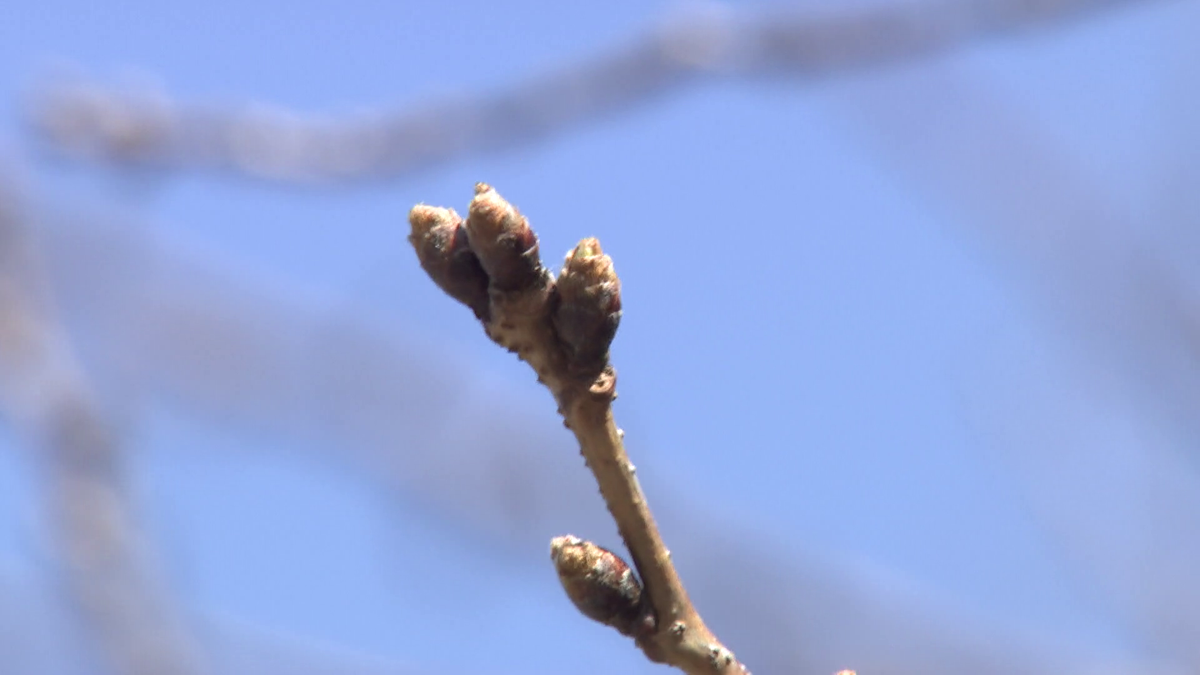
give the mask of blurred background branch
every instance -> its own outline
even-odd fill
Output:
[[[1040,311],[1069,335],[1071,358],[1046,367],[1101,393],[1101,405],[1116,418],[1131,414],[1153,418],[1153,431],[1136,431],[1136,422],[1117,425],[1118,443],[1086,422],[1078,402],[1055,402],[1043,392],[1017,394],[1012,378],[978,366],[976,376],[999,384],[984,402],[979,392],[970,392],[974,419],[1011,440],[990,444],[1021,476],[1041,521],[1073,564],[1088,571],[1103,604],[1116,604],[1140,638],[1192,667],[1200,667],[1200,652],[1193,637],[1200,633],[1200,590],[1188,578],[1200,560],[1194,534],[1200,530],[1200,485],[1194,441],[1200,437],[1195,411],[1200,408],[1200,289],[1173,268],[1162,248],[1169,243],[1134,221],[1128,209],[1106,194],[1078,159],[1059,142],[1038,130],[997,82],[942,66],[892,83],[917,97],[903,100],[888,88],[860,89],[837,106],[837,119],[865,136],[902,175],[944,207],[973,214],[985,242],[1014,268]],[[1118,479],[1108,474],[1114,459],[1127,469]],[[1129,531],[1111,524],[1129,520]],[[984,178],[963,182],[964,174]],[[920,99],[919,107],[902,103]]]
[[[137,675],[198,673],[192,646],[179,625],[181,620],[156,583],[144,560],[142,539],[132,517],[122,483],[120,453],[111,429],[101,418],[75,363],[66,336],[59,330],[42,289],[40,264],[29,240],[21,198],[13,185],[0,185],[0,252],[3,262],[0,283],[0,362],[6,418],[24,431],[44,472],[45,507],[64,589],[110,666],[117,672]]]
[[[188,105],[154,91],[125,91],[87,82],[60,83],[40,89],[28,107],[29,128],[58,152],[79,158],[161,171],[219,170],[283,183],[390,179],[474,154],[513,148],[571,131],[606,116],[652,102],[681,87],[699,82],[770,77],[814,79],[936,55],[1025,31],[1049,29],[1128,7],[1153,3],[1149,0],[927,0],[820,11],[775,11],[760,17],[715,6],[682,16],[645,35],[587,61],[552,71],[507,90],[426,103],[411,109],[323,121],[278,108],[258,105],[239,110]]]

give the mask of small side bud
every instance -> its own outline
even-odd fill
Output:
[[[561,583],[569,598],[579,611],[589,618],[615,628],[624,635],[635,637],[653,628],[653,621],[643,605],[641,585],[627,564],[616,554],[589,541],[567,535],[553,538],[551,542],[551,556]]]
[[[468,306],[478,319],[485,321],[489,319],[488,277],[475,253],[469,248],[467,233],[461,218],[454,210],[422,204],[418,204],[411,209],[409,215],[411,233],[408,239],[414,248],[422,267],[436,284],[451,297]]]
[[[470,204],[466,227],[470,244],[495,289],[503,291],[520,291],[534,286],[547,276],[539,258],[538,241],[527,220],[508,202],[487,184],[479,183],[475,187],[476,193]]]
[[[610,257],[603,254],[598,239],[590,238],[582,240],[567,256],[562,272],[557,282],[560,301],[555,313],[554,322],[560,338],[568,350],[573,361],[578,364],[601,365],[607,361],[609,348],[618,328],[621,315],[620,284]]]

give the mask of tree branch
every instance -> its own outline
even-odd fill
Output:
[[[565,422],[574,432],[588,466],[594,475],[611,514],[641,576],[650,605],[654,610],[656,632],[648,639],[638,641],[651,660],[669,663],[694,674],[747,672],[708,629],[695,609],[671,560],[671,555],[662,538],[623,444],[623,434],[616,425],[611,407],[615,394],[615,375],[605,374],[583,395],[568,391],[568,396],[576,400],[564,413]]]
[[[573,472],[565,441],[521,400],[501,396],[483,399],[456,365],[463,359],[448,346],[381,329],[357,316],[333,315],[296,301],[312,288],[267,286],[226,257],[187,249],[178,238],[140,222],[106,222],[94,213],[40,213],[38,240],[58,304],[88,338],[94,363],[111,367],[92,374],[108,387],[167,402],[207,423],[247,425],[276,439],[319,439],[311,451],[347,467],[406,504],[415,498],[468,538],[484,537],[509,553],[537,545],[536,531],[595,531],[606,526],[583,475]],[[1077,673],[1103,668],[1130,673],[1055,634],[1032,639],[1009,623],[985,619],[974,607],[903,574],[874,575],[843,557],[805,549],[779,554],[777,544],[721,523],[712,507],[660,480],[654,486],[657,519],[673,522],[672,549],[708,552],[690,560],[689,590],[719,615],[718,631],[761,671],[827,673],[850,653],[859,672]],[[205,448],[215,453],[267,452],[267,445],[251,444]],[[206,349],[196,349],[195,331],[202,327]],[[149,450],[176,453],[173,446]],[[309,445],[288,443],[297,452]]]
[[[685,16],[624,45],[568,68],[534,77],[508,90],[429,103],[419,107],[330,122],[261,106],[232,110],[181,105],[160,94],[138,95],[91,85],[49,87],[33,100],[26,116],[32,130],[59,152],[111,164],[169,170],[225,171],[281,183],[345,182],[390,179],[467,156],[526,145],[637,107],[683,87],[704,80],[770,77],[813,79],[950,52],[983,40],[1051,28],[1150,0],[925,0],[887,4],[826,14],[794,11],[750,18],[733,12],[710,12]]]
[[[79,372],[65,336],[49,310],[37,284],[40,271],[30,247],[15,191],[0,185],[0,385],[4,415],[38,447],[46,468],[45,491],[67,594],[75,604],[85,626],[115,673],[122,675],[187,675],[200,672],[193,646],[171,606],[158,591],[143,560],[140,533],[129,511],[128,500],[120,478],[119,450]]]
[[[635,639],[650,660],[675,666],[692,675],[731,675],[748,672],[706,626],[692,604],[672,562],[626,452],[611,407],[616,395],[616,374],[609,361],[609,348],[620,319],[620,286],[610,258],[603,254],[596,239],[584,239],[568,256],[557,282],[540,262],[536,237],[523,216],[488,185],[478,184],[465,222],[452,210],[418,204],[410,213],[411,240],[422,266],[439,287],[477,313],[491,339],[526,361],[554,396],[566,426],[572,430],[645,586],[645,594],[637,592],[623,562],[604,555],[603,550],[573,538],[555,538],[551,553],[568,595],[587,616],[610,624]],[[628,601],[599,616],[595,608]],[[476,299],[485,295],[490,301],[485,309]]]

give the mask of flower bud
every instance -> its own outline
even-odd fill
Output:
[[[589,541],[567,535],[553,538],[551,542],[551,556],[561,583],[569,598],[579,611],[591,619],[613,627],[625,635],[636,636],[653,627],[653,621],[643,605],[641,584],[627,564],[616,554]]]
[[[488,277],[475,254],[468,245],[468,237],[462,219],[454,210],[420,204],[412,208],[409,214],[411,229],[409,240],[416,252],[421,265],[433,281],[447,294],[470,308],[478,319],[487,321],[489,317]]]
[[[598,239],[590,238],[582,240],[567,256],[562,272],[557,282],[560,301],[554,315],[554,323],[560,339],[567,348],[573,362],[577,364],[602,366],[607,360],[609,348],[618,328],[621,315],[620,284],[610,257],[603,254]]]
[[[487,184],[477,183],[475,196],[470,204],[466,227],[470,244],[495,289],[503,291],[520,291],[538,284],[547,275],[539,259],[538,241],[527,220],[509,203]]]

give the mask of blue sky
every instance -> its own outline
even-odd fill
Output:
[[[615,634],[573,615],[551,574],[547,541],[566,530],[611,546],[619,544],[549,399],[525,367],[487,341],[466,310],[440,295],[422,273],[405,241],[407,208],[420,201],[465,209],[474,181],[486,180],[529,215],[551,267],[580,237],[599,236],[622,278],[625,315],[612,354],[620,376],[619,422],[674,553],[702,611],[750,665],[771,646],[735,641],[765,617],[752,611],[765,582],[710,547],[745,540],[743,557],[807,581],[895,590],[865,617],[911,616],[915,634],[1018,635],[1041,648],[1103,660],[1183,659],[1152,639],[1128,578],[1148,522],[1159,523],[1167,508],[1128,476],[1156,476],[1196,442],[1137,392],[1157,381],[1141,360],[1159,337],[1130,327],[1140,316],[1104,257],[1132,241],[1184,265],[1196,245],[1178,230],[1198,213],[1194,195],[1174,185],[1197,149],[1196,2],[1153,2],[1067,28],[986,44],[949,56],[825,80],[733,81],[696,86],[527,147],[464,159],[379,184],[303,189],[214,174],[132,176],[52,159],[19,124],[20,100],[45,77],[68,70],[107,84],[152,82],[180,100],[233,107],[252,100],[316,115],[408,106],[444,96],[499,89],[621,43],[669,14],[662,3],[215,3],[16,3],[0,15],[0,159],[20,166],[38,208],[88,216],[46,226],[63,248],[100,220],[153,253],[222,272],[213,286],[171,262],[147,272],[113,253],[113,288],[89,288],[64,267],[64,310],[76,349],[123,432],[137,504],[165,577],[216,660],[248,673],[285,658],[356,660],[359,654],[451,672],[562,672],[563,658],[589,672],[657,672]],[[277,331],[266,298],[303,320],[280,361],[312,368],[257,392],[198,391],[163,353],[141,357],[115,319],[88,313],[90,293],[170,297],[174,285],[205,291]],[[30,606],[53,601],[32,464],[10,438],[0,458],[0,579]],[[889,638],[834,620],[827,639],[794,635],[814,673],[855,666],[888,651]],[[1038,214],[1084,211],[1037,200],[1061,163],[1113,225],[1093,237],[1088,223],[1067,223],[1051,235]],[[377,335],[407,381],[311,388],[374,369],[367,356],[329,352],[349,335]],[[369,393],[402,397],[386,436]],[[326,407],[320,397],[362,396],[363,421]],[[387,459],[415,477],[397,481],[358,455]],[[204,352],[204,331],[178,332],[184,352]],[[1158,532],[1184,556],[1196,554],[1169,523]],[[1184,499],[1197,467],[1180,460],[1175,476]],[[798,627],[823,624],[813,608],[793,607]],[[531,496],[517,477],[533,467],[542,484]],[[525,463],[492,456],[497,437]],[[162,285],[120,284],[125,272]],[[781,3],[732,3],[750,13]]]

